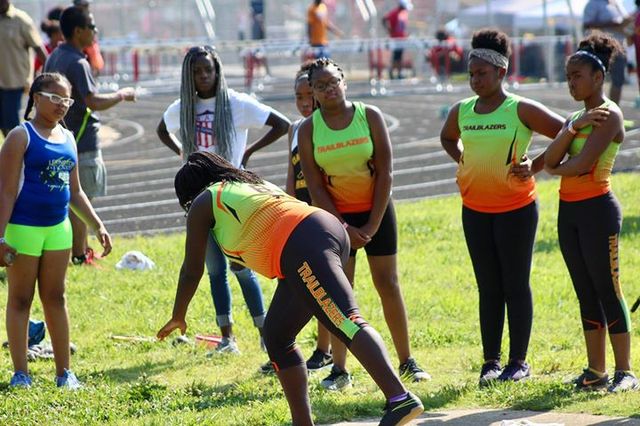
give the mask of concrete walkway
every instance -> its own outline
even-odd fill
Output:
[[[640,426],[640,418],[635,419],[568,413],[501,410],[488,410],[480,409],[476,410],[466,409],[460,410],[425,412],[422,416],[409,424],[413,426],[424,425],[437,425],[441,424],[461,426],[558,426],[586,426],[590,425],[607,426]],[[374,426],[379,423],[376,419],[338,423],[333,426]]]

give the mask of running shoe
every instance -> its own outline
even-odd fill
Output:
[[[321,381],[321,386],[327,390],[332,391],[336,391],[351,387],[353,383],[351,375],[347,371],[343,371],[334,366],[333,366],[330,373],[326,378]]]
[[[27,388],[31,387],[32,383],[32,379],[28,374],[20,370],[15,372],[10,381],[9,387],[22,387]]]
[[[405,362],[400,365],[399,369],[400,377],[415,382],[426,380],[430,380],[431,376],[416,364],[418,363],[413,358],[409,357]]]
[[[527,362],[514,361],[510,361],[499,376],[497,380],[504,381],[513,381],[515,382],[528,379],[530,376],[530,367]]]
[[[81,382],[77,378],[73,372],[65,369],[63,375],[56,377],[56,386],[60,388],[65,388],[71,390],[79,390],[82,386]]]
[[[324,352],[318,349],[316,349],[306,362],[306,366],[308,371],[316,371],[324,369],[332,366],[333,362],[332,355]]]
[[[502,372],[502,369],[499,361],[495,360],[491,360],[484,363],[481,370],[479,382],[479,387],[484,387],[489,385],[493,382],[498,379]]]
[[[420,415],[424,410],[423,405],[419,398],[410,392],[408,392],[405,399],[392,403],[387,403],[384,414],[379,424],[381,426],[403,425],[406,424]]]
[[[586,368],[580,376],[573,380],[573,384],[574,384],[577,390],[595,390],[602,389],[608,385],[609,377],[605,372],[603,376],[599,376],[590,369]]]
[[[275,373],[275,369],[272,362],[271,361],[267,361],[267,362],[261,365],[259,369],[260,373],[265,374],[273,374]]]
[[[218,354],[231,354],[238,355],[241,353],[237,345],[236,341],[234,337],[222,337],[221,341],[218,344],[215,350],[207,353],[206,357],[211,357]]]
[[[632,372],[628,371],[624,371],[619,370],[615,371],[613,380],[611,384],[607,390],[612,393],[636,390],[640,389],[640,384],[638,380]]]

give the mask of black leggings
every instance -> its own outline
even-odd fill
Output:
[[[601,196],[576,202],[560,201],[558,219],[558,235],[561,250],[572,280],[575,291],[579,301],[582,321],[584,330],[593,330],[608,327],[610,334],[625,333],[630,330],[629,312],[621,290],[619,279],[618,240],[622,222],[621,208],[615,196],[610,192]]]
[[[310,320],[313,315],[331,332],[349,347],[354,336],[366,323],[360,316],[350,283],[343,271],[343,264],[347,261],[350,247],[347,233],[335,216],[323,211],[318,211],[307,217],[294,229],[283,250],[281,257],[281,269],[285,278],[279,281],[264,323],[263,334],[269,357],[277,370],[304,364],[304,358],[295,343],[295,338],[300,331]]]
[[[479,311],[484,360],[495,359],[499,360],[501,356],[501,345],[506,305],[509,325],[510,347],[509,360],[522,360],[526,358],[531,331],[533,314],[532,297],[529,283],[533,248],[538,219],[538,209],[536,201],[517,210],[501,213],[482,213],[463,207],[462,220],[467,245],[473,266],[479,292]]]

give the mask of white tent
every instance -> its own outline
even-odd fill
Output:
[[[487,3],[467,8],[460,11],[457,18],[460,25],[469,29],[474,29],[490,25],[495,25],[513,34],[521,33],[525,31],[531,31],[540,33],[544,32],[545,2],[546,4],[546,13],[548,24],[552,27],[558,27],[569,30],[576,26],[581,27],[582,15],[587,0],[487,0]],[[623,0],[624,5],[628,12],[632,13],[635,9],[634,0]]]

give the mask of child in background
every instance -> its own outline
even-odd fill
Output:
[[[70,353],[68,316],[64,292],[66,274],[72,243],[72,233],[68,215],[69,206],[86,224],[91,226],[104,249],[103,257],[111,252],[111,239],[82,189],[79,182],[76,144],[72,133],[62,126],[61,122],[72,103],[70,82],[58,73],[43,73],[35,79],[30,89],[29,98],[24,118],[28,121],[10,131],[0,153],[0,266],[7,266],[8,296],[6,312],[6,323],[10,352],[15,371],[9,385],[13,387],[30,387],[32,382],[27,365],[27,342],[29,314],[35,290],[36,281],[52,343],[56,368],[56,386],[72,389],[82,386],[69,367]],[[35,117],[29,121],[31,109],[35,107]]]

